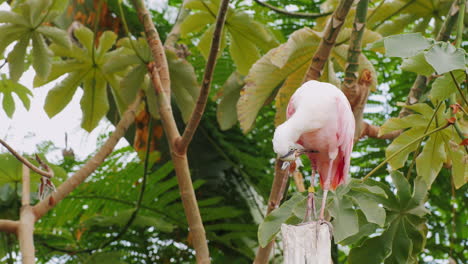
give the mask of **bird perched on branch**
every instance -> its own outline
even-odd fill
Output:
[[[318,171],[323,192],[322,206],[320,212],[320,220],[324,221],[324,212],[328,190],[335,190],[337,186],[345,182],[347,178],[350,165],[350,156],[352,151],[355,126],[355,120],[349,103],[342,91],[332,84],[315,81],[308,81],[298,88],[291,98],[287,108],[287,121],[276,128],[273,139],[274,150],[283,161],[293,161],[302,154],[306,154],[310,159],[313,171]]]

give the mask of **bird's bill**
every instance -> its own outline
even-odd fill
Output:
[[[278,158],[284,161],[294,161],[296,158],[296,154],[297,150],[290,150],[287,154],[283,155]]]

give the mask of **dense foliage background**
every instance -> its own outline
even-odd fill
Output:
[[[273,178],[275,154],[271,143],[278,104],[272,103],[272,95],[261,108],[251,131],[244,133],[238,123],[235,109],[245,78],[254,63],[270,50],[287,41],[290,35],[306,26],[321,32],[328,18],[303,18],[277,13],[253,1],[233,0],[224,33],[224,49],[220,52],[206,111],[188,152],[191,171],[213,263],[252,263],[258,243],[257,229],[263,220]],[[193,263],[195,258],[166,141],[157,114],[142,111],[126,136],[131,146],[116,150],[95,173],[34,226],[38,263]],[[69,83],[61,82],[57,87],[84,87],[83,120],[82,127],[90,132],[104,116],[116,124],[119,112],[134,98],[139,87],[134,83],[142,83],[141,88],[151,91],[143,68],[121,72],[131,65],[132,49],[140,49],[139,63],[151,60],[143,39],[134,46],[129,44],[123,25],[127,23],[130,34],[141,37],[142,27],[132,6],[125,1],[74,0],[63,1],[47,10],[57,11],[55,18],[36,24],[40,28],[53,24],[57,29],[31,33],[32,50],[26,48],[30,40],[17,33],[6,34],[0,41],[1,51],[13,43],[3,54],[3,60],[10,65],[9,75],[2,75],[0,90],[4,110],[12,118],[15,107],[10,93],[16,93],[27,109],[32,89],[16,83],[26,67],[34,67],[37,73],[35,85],[40,86],[67,72]],[[358,263],[359,257],[375,250],[372,245],[391,248],[385,263],[449,263],[448,259],[460,264],[468,262],[468,211],[465,205],[468,197],[467,184],[455,189],[450,166],[444,166],[428,190],[428,197],[425,201],[426,189],[414,175],[407,181],[403,176],[414,167],[411,153],[399,171],[389,174],[385,166],[372,175],[373,182],[365,186],[378,186],[387,194],[370,193],[387,211],[387,219],[380,226],[366,221],[367,213],[360,210],[354,213],[359,222],[359,235],[333,247],[335,263]],[[425,37],[434,39],[453,1],[443,0],[399,0],[395,1],[371,1],[363,52],[377,74],[377,88],[372,91],[366,106],[364,120],[376,125],[382,125],[391,117],[396,117],[401,109],[396,103],[404,102],[416,77],[416,73],[402,70],[402,59],[385,55],[382,51],[366,45],[388,35],[419,32]],[[173,82],[174,106],[179,127],[183,127],[193,107],[198,85],[202,78],[215,18],[204,8],[216,7],[219,1],[193,1],[185,5],[193,12],[183,23],[177,52],[167,52]],[[0,154],[0,218],[18,219],[21,195],[21,164],[8,154]],[[359,180],[384,160],[391,140],[365,138],[356,143],[353,154],[351,176]],[[173,0],[164,3],[149,1],[152,18],[164,43],[175,22],[183,1]],[[293,0],[283,7],[276,0],[263,2],[295,12],[322,13],[333,11],[339,1]],[[102,77],[100,94],[90,95],[86,78],[75,73],[95,67],[94,52],[82,53],[80,48],[91,46],[97,36],[102,47],[96,51],[99,68],[94,74]],[[57,187],[86,161],[65,154],[62,160],[53,166]],[[0,262],[13,263],[18,260],[18,245],[13,234],[0,233]],[[67,105],[59,89],[54,88],[46,101],[45,110],[52,117]],[[392,205],[402,210],[412,201],[426,208],[429,213],[408,214],[400,223],[392,218]],[[74,43],[67,44],[65,31],[74,20],[88,26],[88,30],[80,29]],[[0,15],[0,31],[20,26],[23,21]],[[7,1],[18,14],[27,15],[22,6],[36,1]],[[54,149],[54,142],[46,142],[36,149],[43,156]],[[336,77],[343,81],[343,70],[334,54]],[[276,264],[281,261],[281,239],[277,237]],[[347,42],[351,30],[349,25],[337,42]],[[460,124],[466,136],[466,115],[460,118]],[[426,93],[420,100],[436,108]],[[309,167],[304,159],[303,173],[308,180]],[[287,200],[297,191],[291,183]],[[363,229],[364,224],[372,225],[370,232]],[[442,103],[444,109],[449,109],[449,101]],[[351,25],[353,16],[349,15],[347,24]],[[147,130],[154,131],[148,141]],[[359,191],[358,186],[345,196]],[[148,145],[151,150],[150,156],[145,153]],[[396,231],[387,232],[393,224]],[[388,240],[391,245],[376,239]],[[466,81],[462,88],[466,95]],[[40,180],[36,176],[33,186]],[[136,217],[130,217],[137,210]]]

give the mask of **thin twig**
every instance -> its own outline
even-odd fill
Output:
[[[38,168],[30,162],[25,158],[23,157],[18,153],[10,146],[4,141],[1,138],[0,140],[0,144],[1,144],[17,159],[22,163],[35,172],[43,176],[48,178],[52,178],[53,176],[53,172],[52,170],[44,171]]]
[[[452,71],[450,71],[450,74],[455,85],[457,89],[460,94],[461,97],[466,105],[468,105],[468,101],[466,97],[464,96],[463,92],[456,79]]]
[[[36,221],[38,220],[50,210],[55,207],[55,205],[63,199],[71,192],[99,167],[105,159],[113,150],[118,141],[123,137],[129,126],[133,123],[136,109],[137,109],[141,101],[141,94],[139,94],[133,103],[129,106],[116,126],[115,130],[96,154],[89,160],[85,164],[82,168],[58,187],[56,192],[52,193],[49,197],[52,197],[52,204],[50,198],[41,201],[33,207]]]
[[[265,2],[263,2],[259,0],[254,0],[256,3],[267,8],[268,8],[277,13],[293,17],[304,18],[318,18],[326,16],[331,14],[333,12],[321,13],[312,13],[294,12],[290,12],[280,8],[276,7]]]
[[[180,153],[185,153],[201,120],[206,104],[211,84],[213,77],[213,73],[216,65],[217,55],[218,55],[221,41],[221,33],[223,29],[229,4],[229,0],[223,0],[220,5],[217,18],[209,55],[206,66],[199,96],[197,100],[196,105],[189,120],[182,136],[176,143],[177,150]]]
[[[361,182],[365,181],[368,178],[384,165],[389,161],[399,154],[404,150],[411,146],[413,144],[432,134],[440,131],[452,125],[452,123],[447,123],[446,125],[439,127],[424,134],[413,140],[388,157],[378,165],[364,177],[361,180]]]

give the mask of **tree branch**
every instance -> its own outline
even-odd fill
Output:
[[[18,235],[19,245],[22,257],[23,264],[35,264],[35,252],[33,236],[34,232],[34,225],[35,219],[33,209],[30,204],[30,172],[28,168],[23,164],[22,175],[22,205],[20,213],[20,218],[18,228]]]
[[[347,62],[344,81],[341,88],[344,93],[347,97],[352,109],[355,120],[355,143],[361,134],[363,113],[369,93],[370,86],[372,83],[372,78],[376,78],[376,76],[372,76],[371,71],[367,69],[364,69],[361,74],[359,82],[358,79],[359,75],[358,71],[359,65],[359,58],[361,54],[362,39],[366,26],[366,20],[368,4],[369,0],[360,0],[357,5],[355,18],[354,20],[353,27],[350,39],[350,44],[348,49]]]
[[[302,18],[318,18],[326,16],[331,14],[333,12],[321,13],[312,13],[294,12],[290,12],[283,9],[278,8],[265,2],[263,2],[259,0],[254,0],[256,3],[267,8],[268,8],[277,13],[293,17]]]
[[[276,159],[275,166],[275,173],[270,194],[267,206],[266,216],[271,213],[274,209],[278,208],[280,204],[283,197],[284,190],[282,187],[285,180],[288,176],[288,170],[282,170],[283,163],[280,159]],[[259,247],[253,264],[267,264],[273,248],[275,240],[273,240],[263,249],[260,245]]]
[[[366,122],[362,122],[362,129],[359,138],[362,138],[366,136],[373,138],[384,139],[393,139],[397,137],[401,134],[402,131],[398,130],[392,132],[384,135],[379,136],[379,132],[380,128],[379,126],[372,125]]]
[[[1,144],[17,159],[22,163],[35,172],[43,176],[48,178],[52,178],[54,175],[53,176],[53,171],[49,168],[48,167],[48,171],[44,171],[38,168],[30,162],[25,158],[23,157],[18,153],[10,146],[4,141],[5,140],[0,139],[0,144]]]
[[[2,219],[0,219],[0,231],[8,233],[16,233],[18,228],[19,222],[17,221]]]
[[[321,75],[325,63],[329,56],[346,17],[351,7],[353,0],[341,0],[339,5],[332,15],[324,32],[324,35],[313,57],[310,65],[305,77],[304,82],[311,80],[318,80]]]
[[[148,69],[152,83],[156,91],[158,103],[158,109],[169,145],[171,155],[175,170],[184,210],[192,237],[192,241],[196,254],[197,263],[210,263],[209,251],[207,243],[205,230],[203,225],[191,179],[186,153],[181,153],[177,151],[176,144],[180,137],[172,111],[171,104],[168,93],[170,93],[170,82],[162,82],[162,78],[169,78],[167,59],[161,59],[160,53],[164,53],[164,49],[160,40],[159,35],[142,0],[132,0],[141,23],[143,24],[147,40],[152,52],[153,59],[159,63],[159,67],[165,70],[158,69],[158,66],[153,62],[148,64]]]
[[[53,208],[59,202],[67,196],[71,192],[99,167],[105,159],[113,150],[115,146],[124,135],[129,126],[133,123],[135,117],[135,113],[141,101],[141,95],[138,95],[136,99],[129,107],[122,116],[114,131],[94,157],[87,161],[84,166],[57,188],[57,191],[51,194],[47,200],[47,198],[41,201],[33,207],[36,222],[38,220],[44,215]]]
[[[213,74],[216,64],[217,56],[219,52],[221,37],[221,32],[222,32],[229,4],[229,0],[223,0],[220,5],[218,13],[210,51],[206,66],[199,96],[197,100],[196,105],[189,120],[182,136],[176,143],[177,150],[180,153],[186,153],[188,147],[199,124],[205,108],[212,80]]]

